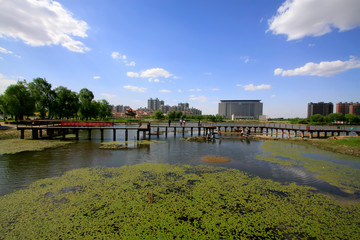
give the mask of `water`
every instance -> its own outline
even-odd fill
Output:
[[[342,196],[348,195],[335,187],[318,178],[312,173],[299,166],[284,166],[274,163],[257,160],[255,156],[264,153],[261,147],[264,141],[251,141],[228,139],[216,140],[215,142],[201,143],[188,142],[181,140],[181,133],[177,133],[176,138],[171,132],[166,139],[165,136],[151,136],[152,140],[158,140],[162,142],[143,146],[137,149],[117,150],[111,150],[99,149],[100,142],[100,132],[93,130],[92,141],[80,140],[73,144],[64,147],[37,152],[27,152],[10,155],[0,155],[0,196],[10,193],[16,190],[25,188],[38,179],[60,176],[65,172],[74,169],[79,168],[100,166],[101,167],[118,167],[146,162],[153,163],[188,164],[192,165],[205,164],[227,167],[241,170],[255,176],[271,179],[285,183],[295,182],[300,185],[305,185],[315,187],[320,191]],[[217,164],[204,163],[201,158],[208,155],[212,155],[226,157],[231,159],[231,163]],[[105,142],[112,142],[112,131],[105,131]],[[136,131],[129,131],[129,139],[135,139]],[[87,139],[87,132],[80,132],[80,139]],[[117,135],[117,140],[125,140],[120,131]],[[335,155],[329,161],[341,161],[335,158],[339,155]],[[129,144],[130,148],[135,143],[130,142]],[[187,137],[191,132],[186,132]],[[197,131],[193,133],[197,136]],[[313,157],[318,158],[318,154]]]

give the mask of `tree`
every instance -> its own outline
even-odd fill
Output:
[[[35,109],[35,100],[31,95],[26,85],[26,80],[22,81],[18,81],[17,84],[11,85],[6,89],[4,94],[2,98],[3,111],[4,111],[8,114],[15,116],[15,120],[23,120],[24,116],[33,114]]]
[[[104,120],[105,119],[112,116],[110,104],[105,100],[104,99],[96,102],[97,114],[98,114],[97,117]]]
[[[80,103],[80,107],[79,109],[81,118],[86,120],[90,118],[94,115],[94,105],[92,101],[94,98],[94,96],[92,92],[86,88],[84,88],[80,90],[79,95]]]
[[[317,122],[319,123],[324,122],[324,116],[320,114],[315,114],[309,117],[309,119],[310,122]]]
[[[167,118],[170,120],[175,120],[176,119],[176,115],[175,111],[169,111],[167,114]]]
[[[344,121],[345,119],[344,115],[341,113],[332,113],[328,115],[327,115],[324,120],[329,123],[332,123],[340,121]]]
[[[354,114],[349,114],[351,113],[345,115],[345,117],[346,121],[351,124],[359,124],[360,122],[360,117]]]
[[[46,113],[49,113],[49,118],[52,114],[53,107],[55,100],[55,93],[51,88],[51,84],[46,81],[46,79],[39,78],[35,78],[32,82],[28,84],[29,89],[31,94],[35,100],[35,105],[36,111],[40,112],[41,119],[45,119]]]
[[[69,118],[74,117],[77,113],[79,109],[79,98],[76,92],[73,92],[65,87],[61,86],[59,87],[58,87],[54,90],[55,94],[55,99],[54,110],[55,114],[59,119],[64,118]]]
[[[218,114],[217,113],[215,121],[218,122],[222,122],[223,120],[223,116]]]
[[[156,110],[154,113],[154,118],[158,120],[160,120],[164,119],[164,117],[163,112],[159,109],[160,110]]]
[[[181,119],[181,116],[184,114],[182,112],[178,110],[178,111],[175,112],[175,118],[177,119]]]

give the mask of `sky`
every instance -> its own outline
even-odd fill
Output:
[[[0,0],[0,95],[10,85],[24,79],[29,82],[38,77],[45,78],[54,87],[63,86],[76,92],[86,87],[93,92],[96,100],[105,99],[112,105],[128,105],[133,108],[146,107],[148,98],[158,98],[170,106],[185,102],[207,114],[217,114],[219,100],[260,100],[263,104],[263,114],[271,118],[282,117],[287,118],[298,117],[305,118],[307,114],[307,103],[314,102],[358,102],[360,93],[360,0],[158,0]]]

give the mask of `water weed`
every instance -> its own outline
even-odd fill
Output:
[[[146,163],[118,168],[88,168],[69,171],[60,177],[45,179],[35,182],[27,189],[18,191],[0,198],[0,235],[4,239],[54,239],[107,238],[124,239],[238,239],[242,238],[257,239],[261,238],[282,239],[306,239],[310,238],[357,239],[360,235],[360,207],[356,205],[348,207],[337,204],[330,198],[313,192],[312,188],[299,186],[295,184],[285,185],[272,181],[250,176],[237,170],[210,166],[155,164]]]

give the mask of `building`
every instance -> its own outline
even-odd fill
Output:
[[[259,102],[262,100],[220,100],[218,111],[219,115],[220,115],[227,118],[238,119],[259,119],[259,115],[263,115],[263,103]]]
[[[153,110],[154,111],[158,110],[162,108],[163,105],[164,107],[164,101],[157,99],[159,98],[154,99],[150,98],[149,100],[148,98],[148,107],[149,111]]]
[[[333,103],[329,102],[329,103],[320,102],[318,103],[314,103],[310,102],[309,104],[308,102],[308,113],[307,117],[309,117],[313,115],[318,114],[325,116],[330,115],[328,114],[333,113],[333,107],[334,109]]]
[[[344,103],[340,102],[336,104],[336,113],[340,113],[344,114],[344,115],[349,113],[352,114],[360,115],[360,106],[359,102],[354,103],[352,102],[348,103],[346,102]]]

